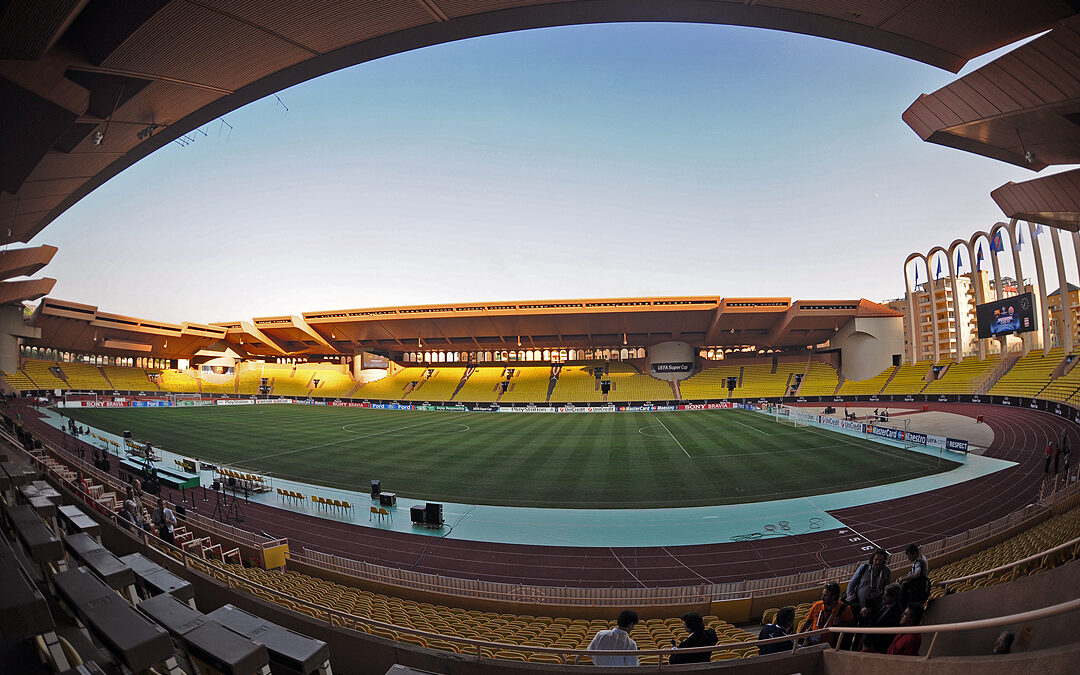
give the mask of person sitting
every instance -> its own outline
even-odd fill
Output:
[[[714,630],[706,627],[702,618],[699,614],[692,612],[681,616],[688,635],[675,649],[686,649],[696,647],[712,646],[717,644],[717,636]],[[703,651],[699,652],[682,654],[672,653],[669,658],[669,664],[702,663],[710,662],[711,652]],[[676,645],[673,639],[672,646]]]
[[[587,649],[591,651],[606,650],[637,650],[637,645],[628,634],[639,621],[637,613],[632,610],[624,610],[618,615],[616,628],[600,631],[594,636]],[[591,656],[595,665],[602,666],[638,666],[638,657],[634,655],[609,655],[595,654]]]
[[[929,596],[930,590],[929,569],[926,557],[921,555],[919,546],[912,544],[904,551],[912,565],[909,573],[897,579],[901,586],[901,604],[906,605],[917,602],[921,604],[925,603]]]
[[[852,607],[858,626],[866,626],[868,622],[880,603],[885,589],[891,579],[891,572],[886,563],[888,552],[879,548],[873,552],[869,560],[861,564],[857,569],[848,585],[845,600]],[[860,650],[862,635],[855,635],[852,650]]]
[[[908,655],[917,656],[921,645],[921,633],[899,633],[892,641],[885,653],[895,655]],[[900,627],[918,626],[923,617],[924,609],[921,603],[911,603],[905,608],[900,620]]]
[[[778,611],[773,623],[765,625],[759,633],[758,639],[762,640],[790,635],[794,626],[795,614],[795,607],[787,606]],[[793,641],[767,643],[759,646],[759,655],[794,651]]]
[[[826,583],[823,587],[821,600],[813,604],[806,618],[800,627],[798,632],[812,631],[830,627],[850,625],[854,620],[854,615],[849,605],[843,601],[839,584],[834,581]],[[812,636],[804,639],[807,646],[824,642],[835,647],[838,634],[833,633]]]
[[[881,602],[876,609],[870,616],[864,627],[881,628],[899,626],[903,609],[899,601],[900,593],[900,585],[892,582],[885,589]],[[866,652],[883,653],[887,650],[895,635],[889,634],[870,634],[863,636],[862,651]]]

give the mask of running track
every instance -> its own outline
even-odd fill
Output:
[[[865,558],[868,542],[897,553],[910,543],[927,543],[1000,518],[1036,500],[1042,479],[1045,445],[1068,432],[1071,447],[1080,447],[1080,430],[1069,421],[1048,413],[990,405],[928,403],[930,409],[973,416],[981,414],[996,436],[986,455],[1019,463],[1014,467],[959,485],[889,501],[830,512],[851,530],[789,534],[743,542],[721,542],[699,546],[610,548],[531,546],[465,541],[389,532],[327,520],[255,503],[246,503],[244,528],[289,539],[292,550],[310,549],[385,566],[454,577],[539,585],[630,588],[691,585],[773,577],[843,565]],[[37,413],[19,403],[8,403],[19,407],[24,424],[60,446],[62,433],[38,419]],[[902,408],[891,402],[894,413]]]

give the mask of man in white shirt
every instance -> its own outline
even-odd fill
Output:
[[[596,634],[588,647],[588,651],[625,650],[637,650],[637,645],[628,634],[639,621],[637,613],[632,610],[624,610],[618,615],[616,628],[601,631]],[[592,656],[594,664],[600,666],[638,666],[638,657],[634,655],[603,655],[597,654]]]

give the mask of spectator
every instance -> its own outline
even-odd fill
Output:
[[[1009,654],[1015,637],[1014,633],[1007,631],[1003,631],[997,638],[993,646],[992,651],[993,655],[998,655]]]
[[[895,627],[900,625],[900,621],[903,610],[899,602],[900,592],[900,584],[892,583],[886,587],[881,603],[864,626],[875,628]],[[895,636],[891,634],[873,634],[863,636],[862,651],[866,652],[885,653]]]
[[[712,646],[717,644],[717,635],[713,629],[706,628],[703,619],[699,614],[693,612],[685,614],[682,618],[688,637],[678,644],[677,649],[684,649],[698,647]],[[712,652],[697,652],[684,654],[672,653],[669,658],[669,663],[674,664],[697,663],[708,663]],[[672,640],[672,647],[676,646],[674,640]]]
[[[854,574],[848,586],[845,600],[852,608],[858,626],[866,626],[875,612],[883,597],[885,588],[891,580],[891,572],[886,563],[888,552],[880,548],[875,550],[868,561],[861,564]],[[861,636],[856,635],[852,647],[855,651],[860,648]]]
[[[122,509],[120,513],[122,524],[126,521],[126,525],[127,529],[134,529],[139,530],[143,529],[143,521],[136,508],[135,502],[129,499],[124,501]]]
[[[787,606],[778,611],[773,623],[765,625],[759,633],[759,640],[790,635],[794,626],[795,614],[795,607]],[[792,641],[770,643],[759,646],[759,654],[763,655],[784,652],[790,652],[794,650],[794,645]]]
[[[905,553],[912,564],[911,571],[897,580],[901,586],[901,594],[900,598],[901,604],[906,606],[915,602],[922,604],[929,598],[930,586],[928,562],[924,556],[920,555],[919,546],[912,544],[907,547]]]
[[[1053,441],[1050,441],[1047,446],[1045,454],[1044,473],[1048,474],[1050,470],[1051,459],[1053,454],[1053,449],[1054,445]]]
[[[1057,446],[1055,450],[1054,456],[1053,469],[1055,475],[1058,473],[1059,469],[1062,451],[1061,447]]]
[[[800,627],[798,632],[804,632],[829,627],[850,625],[854,620],[854,615],[850,607],[841,599],[840,585],[836,582],[827,582],[824,586],[822,592],[822,599],[812,605],[808,615]],[[804,639],[807,646],[825,642],[835,647],[837,634],[832,633],[821,635],[816,635]]]
[[[921,645],[921,633],[901,633],[894,638],[885,653],[896,655],[908,655],[917,656]],[[910,603],[905,609],[900,620],[900,627],[918,626],[921,621],[924,613],[923,606],[918,603]]]
[[[595,635],[588,647],[588,651],[617,650],[637,650],[637,645],[628,634],[639,621],[637,613],[632,610],[624,610],[618,615],[616,628],[600,631]],[[597,654],[592,656],[594,664],[600,666],[638,666],[638,657],[634,655],[605,655]]]
[[[154,515],[154,521],[158,528],[158,535],[162,540],[171,545],[174,545],[173,530],[177,522],[173,511],[166,506],[161,497],[157,498],[157,508]]]

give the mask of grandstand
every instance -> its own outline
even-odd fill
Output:
[[[492,402],[497,400],[501,394],[499,383],[506,380],[506,368],[502,366],[482,366],[473,368],[471,373],[454,398],[455,401],[476,402]]]
[[[201,393],[200,382],[194,375],[194,371],[180,371],[173,369],[166,369],[161,372],[159,380],[160,388],[166,391],[181,393]]]
[[[680,391],[684,399],[728,398],[732,397],[726,385],[728,379],[733,377],[741,380],[742,366],[724,364],[704,368],[698,373],[679,383]]]
[[[377,400],[399,400],[412,390],[413,385],[421,381],[427,370],[423,367],[407,367],[385,377],[365,384],[356,392],[356,396]]]
[[[1069,355],[1069,362],[1064,373],[1060,376],[1051,380],[1039,394],[1040,398],[1064,402],[1077,402],[1080,398],[1077,393],[1080,389],[1080,370],[1076,366],[1080,352],[1075,351]]]
[[[403,397],[406,400],[443,401],[450,401],[454,395],[467,369],[463,367],[434,366],[434,364],[420,381],[417,387]]]
[[[839,385],[839,378],[835,369],[832,365],[822,362],[810,361],[797,395],[806,397],[813,396],[833,396]]]
[[[740,384],[733,392],[733,397],[752,399],[766,397],[779,397],[786,396],[797,376],[806,373],[807,364],[804,360],[799,362],[782,362],[775,365],[771,364],[760,364],[743,366]]]
[[[532,366],[513,366],[513,374],[509,380],[509,387],[499,400],[503,402],[541,403],[547,400],[548,392],[551,382],[551,367],[547,366],[540,367]]]
[[[866,380],[857,381],[845,379],[837,391],[837,395],[868,395],[879,394],[887,383],[897,370],[897,366],[891,366],[877,375]]]
[[[913,364],[906,363],[897,368],[892,378],[882,389],[881,394],[903,394],[920,393],[926,385],[926,377],[933,365],[932,361],[921,361]]]
[[[1060,348],[1053,348],[1045,354],[1040,350],[1035,350],[1017,360],[1007,372],[999,378],[989,390],[989,394],[1011,396],[1034,397],[1050,382],[1054,370],[1064,358],[1064,350]]]
[[[972,394],[982,391],[987,379],[1000,362],[1001,357],[997,354],[993,354],[982,360],[971,358],[965,359],[960,362],[946,361],[940,365],[945,368],[944,373],[937,379],[930,382],[922,392],[926,394]]]
[[[113,389],[121,391],[158,391],[159,387],[150,377],[151,373],[159,376],[161,371],[157,370],[148,370],[140,368],[104,365],[102,369],[104,374],[112,385]]]
[[[641,373],[635,368],[629,364],[621,364],[616,362],[611,364],[610,373],[611,389],[607,400],[632,401],[666,400],[675,398],[674,391],[669,383]]]
[[[561,367],[555,387],[551,395],[551,401],[568,402],[581,402],[590,403],[604,401],[600,386],[600,380],[594,375],[594,369],[603,365],[599,362],[588,362],[583,364],[579,363],[565,365]]]

